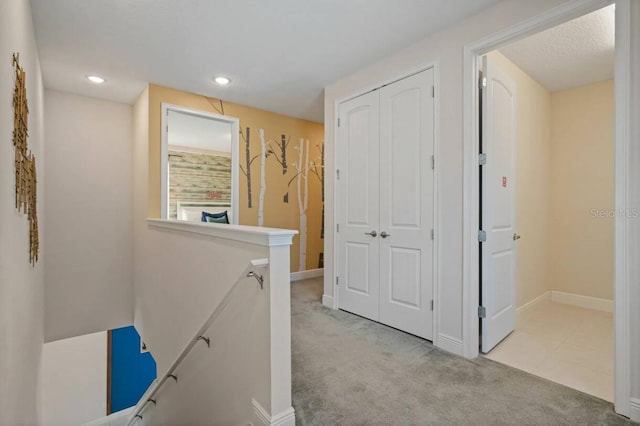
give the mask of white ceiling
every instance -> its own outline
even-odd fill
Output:
[[[319,122],[323,121],[323,87],[439,30],[498,2],[494,0],[220,0],[213,1],[198,0],[31,0],[38,47],[46,87],[79,94],[129,103],[133,103],[148,82],[167,86]],[[101,86],[91,85],[84,76],[92,73],[103,75],[108,82]],[[226,87],[214,86],[211,80],[217,74],[232,78],[232,84]]]
[[[170,110],[168,116],[168,145],[188,147],[202,150],[206,150],[231,153],[231,134],[232,128],[230,123],[219,121],[212,118],[207,118]]]
[[[503,54],[533,78],[552,92],[563,90],[614,78],[615,17],[614,6],[612,5],[509,45],[500,49]]]

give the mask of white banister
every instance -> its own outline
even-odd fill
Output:
[[[243,242],[270,247],[284,245],[291,245],[293,236],[299,232],[283,229],[242,225],[195,222],[159,219],[146,219],[149,226],[153,228],[161,228],[204,235],[219,238]]]
[[[134,228],[134,324],[156,360],[159,376],[135,407],[128,424],[209,424],[214,419],[221,424],[260,424],[262,418],[256,414],[253,399],[271,419],[283,419],[282,426],[295,424],[295,415],[291,405],[290,260],[290,246],[297,231],[260,227],[154,219],[148,219]]]

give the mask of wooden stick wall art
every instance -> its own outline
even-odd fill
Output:
[[[15,154],[14,166],[15,170],[15,206],[18,211],[28,216],[29,228],[30,263],[34,265],[38,260],[39,246],[36,185],[37,185],[35,156],[28,149],[28,103],[26,93],[26,75],[19,63],[19,54],[14,53],[12,59],[13,66],[15,71],[15,84],[13,97],[14,119],[13,142]]]

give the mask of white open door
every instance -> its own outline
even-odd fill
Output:
[[[481,320],[481,349],[484,354],[488,352],[515,329],[516,320],[515,193],[515,147],[516,95],[515,84],[508,76],[484,55],[483,60],[483,74],[486,82],[482,92],[482,151],[486,156],[486,164],[481,166],[481,228],[485,233],[486,241],[481,243],[481,304],[484,310]]]
[[[431,303],[433,291],[433,242],[431,233],[433,228],[434,172],[431,164],[434,146],[434,125],[433,68],[383,87],[380,92],[380,322],[429,340],[433,339],[433,315]]]
[[[373,320],[379,321],[379,238],[377,237],[379,224],[379,91],[374,91],[340,104],[339,111],[340,126],[338,128],[338,158],[339,182],[337,186],[339,211],[338,216],[339,231],[336,235],[338,242],[338,276],[340,280],[338,288],[339,304],[340,308]]]

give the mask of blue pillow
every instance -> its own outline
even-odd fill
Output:
[[[226,211],[219,213],[210,213],[203,211],[202,210],[201,221],[204,222],[208,222],[229,224],[228,216],[227,211]]]

